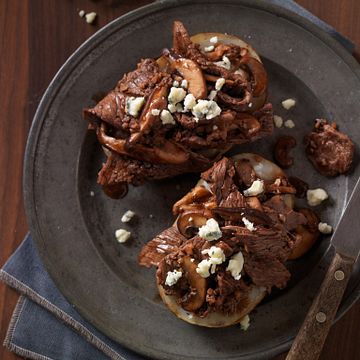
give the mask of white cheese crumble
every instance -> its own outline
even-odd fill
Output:
[[[214,36],[209,39],[210,43],[215,44],[218,42],[218,37],[216,36]]]
[[[132,210],[127,210],[123,215],[121,219],[122,222],[125,223],[130,222],[133,217],[135,216],[135,212],[131,211]]]
[[[86,13],[85,18],[87,23],[90,24],[94,22],[97,16],[97,13],[95,12],[91,12],[87,14]]]
[[[284,122],[282,117],[277,115],[274,115],[274,120],[273,118],[274,124],[277,128],[281,128],[283,124],[283,122]]]
[[[182,272],[177,270],[173,270],[175,271],[169,271],[167,272],[167,276],[165,281],[165,285],[170,286],[172,286],[176,284],[178,280],[182,277]]]
[[[151,113],[153,116],[157,116],[160,115],[160,110],[158,109],[153,109],[152,108]]]
[[[127,114],[133,116],[133,117],[137,117],[141,109],[145,103],[145,98],[143,97],[129,97],[128,99],[127,97],[126,103],[125,110]]]
[[[215,89],[216,91],[220,91],[223,86],[225,83],[225,79],[223,78],[218,78],[215,84]]]
[[[179,87],[179,81],[175,80],[174,79],[173,86],[174,87]]]
[[[124,229],[117,229],[115,232],[115,236],[118,242],[121,243],[125,243],[130,238],[131,234],[130,232]]]
[[[201,277],[206,278],[210,276],[210,270],[209,272],[211,265],[210,260],[202,260],[198,265],[196,269],[196,271]]]
[[[183,88],[173,87],[172,87],[168,96],[168,100],[170,104],[176,104],[182,101],[186,96],[186,92]]]
[[[284,122],[284,126],[287,128],[291,128],[290,129],[295,127],[295,124],[293,120],[289,119]]]
[[[249,315],[246,315],[241,319],[240,324],[241,328],[243,331],[247,331],[250,325],[250,319]]]
[[[282,102],[282,106],[287,110],[288,110],[294,106],[295,106],[296,102],[294,99],[290,98],[288,99],[287,99],[283,101]]]
[[[264,191],[264,184],[263,180],[256,180],[252,183],[251,187],[247,189],[243,192],[245,196],[256,196],[260,194]]]
[[[193,94],[187,94],[184,100],[184,109],[187,110],[192,110],[193,108],[196,104],[196,100]]]
[[[216,98],[217,92],[216,90],[211,90],[208,96],[209,101],[210,100],[214,100],[215,96]]]
[[[247,217],[242,217],[242,221],[247,229],[250,231],[253,231],[257,229],[254,227],[254,223],[253,223],[246,218]]]
[[[331,234],[333,230],[332,226],[326,223],[320,222],[318,225],[318,231],[319,229],[320,233],[325,234]]]
[[[315,189],[307,190],[307,201],[310,206],[317,206],[321,204],[324,200],[328,199],[328,195],[326,191],[325,190],[321,188],[319,188]]]
[[[96,196],[95,195],[94,191],[90,191],[90,196],[92,197]]]
[[[204,239],[208,241],[213,241],[218,239],[221,238],[222,234],[218,222],[214,219],[212,218],[207,220],[206,224],[200,227],[199,230],[198,235]]]
[[[214,45],[209,45],[211,46],[204,47],[204,51],[207,52],[212,52],[214,49]]]
[[[183,80],[182,81],[180,86],[185,89],[187,89],[188,85],[188,81],[185,79]]]
[[[281,185],[281,180],[282,179],[278,178],[274,181],[274,185],[279,186]]]
[[[197,118],[201,118],[205,116],[207,120],[209,120],[221,114],[221,109],[215,101],[211,100],[204,100],[200,99],[202,100],[198,100],[197,104],[193,107],[192,112],[193,115]]]
[[[163,125],[170,124],[175,124],[175,121],[173,117],[169,111],[167,110],[162,110],[160,117],[161,120]]]
[[[78,13],[81,18],[83,18],[85,14],[85,11],[84,10],[80,10],[79,13]]]
[[[168,104],[168,109],[170,112],[171,113],[175,113],[176,111],[176,105],[174,104],[170,104],[172,103]]]
[[[214,62],[214,64],[220,67],[222,67],[228,70],[230,70],[231,66],[231,63],[228,57],[224,55],[222,58],[222,61]]]
[[[182,112],[183,111],[183,107],[179,102],[178,104],[174,105],[176,104],[168,104],[168,110],[172,113],[178,112]]]
[[[216,270],[216,265],[222,264],[226,259],[223,251],[220,247],[213,246],[209,249],[202,250],[202,254],[208,254],[209,258],[209,259],[202,260],[198,265],[196,269],[196,272],[201,276],[205,278],[209,277],[210,273],[214,274]]]
[[[235,280],[239,280],[241,277],[241,272],[243,268],[244,264],[244,258],[242,253],[241,251],[236,254],[232,256],[226,269],[228,271],[229,271]]]

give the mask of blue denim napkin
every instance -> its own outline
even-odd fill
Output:
[[[0,271],[0,279],[22,294],[14,311],[5,340],[4,345],[21,356],[33,359],[102,360],[108,359],[125,360],[139,360],[144,358],[114,342],[98,331],[81,317],[74,308],[64,297],[56,287],[42,263],[30,234],[28,234],[22,243]]]
[[[32,359],[41,360],[101,360],[105,359],[124,360],[140,360],[144,358],[116,343],[98,331],[90,324],[84,320],[58,290],[43,266],[30,235],[27,235],[22,243],[0,271],[0,279],[18,291],[21,295],[13,314],[4,343],[7,348],[21,356]],[[350,52],[354,52],[354,44],[331,27],[291,0],[268,0],[272,3],[282,6],[303,16],[322,28],[343,44]]]

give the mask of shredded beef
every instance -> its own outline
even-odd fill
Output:
[[[327,124],[326,120],[317,120],[314,131],[307,135],[304,140],[306,148],[306,154],[308,158],[320,174],[330,177],[345,173],[350,170],[353,160],[355,146],[351,139],[345,134],[337,130],[335,124],[331,125]]]
[[[245,253],[244,255],[245,259],[244,266],[245,271],[250,277],[255,285],[265,287],[269,292],[273,286],[274,286],[280,289],[284,288],[291,277],[290,273],[282,262],[275,258],[261,255],[254,255]]]
[[[206,183],[198,184],[196,189],[202,187],[206,196],[200,199],[189,194],[195,194],[195,189],[184,197],[176,204],[180,204],[176,212],[179,216],[178,225],[192,217],[192,221],[200,221],[199,228],[209,217],[217,220],[222,236],[218,239],[209,241],[197,235],[190,234],[174,245],[170,253],[163,257],[158,265],[157,280],[167,295],[173,295],[180,306],[187,310],[194,299],[200,300],[190,312],[205,318],[211,311],[229,315],[246,308],[250,289],[255,286],[265,288],[269,293],[274,286],[282,290],[290,279],[290,274],[285,265],[286,261],[292,258],[301,229],[317,236],[319,219],[310,209],[295,210],[286,203],[287,194],[295,192],[285,174],[277,181],[265,181],[265,190],[261,195],[246,198],[241,192],[244,188],[248,188],[257,177],[250,161],[223,158],[200,176]],[[204,278],[200,277],[202,284],[199,290],[191,280],[191,273],[184,263],[191,261],[192,270],[197,277],[198,264],[209,260],[209,249],[214,246],[222,250],[225,259],[214,267],[214,263],[209,269],[209,274],[204,284]],[[244,258],[244,265],[238,278],[227,269],[234,256],[238,256],[240,251]],[[172,287],[166,284],[167,273],[175,269],[182,272],[182,276]],[[149,252],[151,257],[159,238],[155,238],[151,243],[151,248],[144,247],[142,253]],[[253,223],[249,228],[244,219]],[[204,296],[204,285],[207,289]],[[149,265],[155,265],[155,260]]]
[[[158,235],[144,246],[139,254],[138,261],[140,265],[148,267],[153,266],[157,266],[164,257],[178,249],[186,240],[179,232],[176,227],[170,227]]]
[[[169,77],[169,75],[160,71],[159,67],[155,60],[151,59],[144,59],[137,65],[137,69],[124,75],[122,79],[118,83],[116,89],[119,91],[129,95],[138,96],[149,96],[156,84],[160,83],[163,77]]]
[[[113,90],[92,108],[84,109],[83,116],[89,123],[89,129],[96,130],[99,142],[107,149],[118,154],[120,158],[110,157],[100,172],[98,179],[105,189],[114,188],[114,182],[123,182],[139,185],[147,180],[167,178],[179,174],[190,172],[199,172],[208,168],[233,146],[255,140],[270,134],[273,130],[272,111],[271,104],[264,104],[266,100],[265,92],[254,108],[251,102],[260,85],[265,89],[268,82],[255,83],[254,70],[252,66],[246,65],[249,61],[248,50],[235,45],[219,43],[212,54],[202,52],[199,45],[192,42],[187,31],[181,22],[175,22],[173,30],[173,49],[164,51],[159,59],[144,59],[139,62],[136,69],[124,75]],[[179,101],[180,109],[171,109],[176,105],[170,103],[169,94],[176,81],[180,83],[184,80],[188,81],[187,93],[193,93],[197,100],[207,98],[207,94],[214,89],[214,85],[218,77],[224,77],[227,81],[215,97],[222,111],[216,116],[208,118],[204,115],[197,117]],[[231,69],[226,69],[213,63],[226,55],[232,63]],[[261,73],[265,71],[260,63],[256,60],[256,67]],[[225,198],[232,189],[228,189],[228,194],[221,194]],[[162,112],[169,109],[172,114]],[[258,79],[265,79],[263,73]]]
[[[302,225],[307,223],[305,216],[299,212],[297,212],[288,207],[279,195],[275,195],[265,202],[264,201],[264,206],[265,206],[276,211],[276,213],[280,215],[279,218],[284,224],[285,229],[289,231],[296,229],[297,225]]]
[[[192,172],[191,164],[181,165],[153,164],[129,158],[113,153],[107,158],[106,162],[103,166],[98,175],[98,183],[104,186],[120,183],[131,183],[134,185],[141,185],[146,179],[162,179],[171,176],[175,176],[184,172]]]

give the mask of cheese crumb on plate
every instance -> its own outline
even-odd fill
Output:
[[[133,217],[135,216],[135,212],[131,211],[132,210],[127,210],[124,214],[121,219],[122,222],[125,223],[130,222]]]
[[[307,195],[306,193],[307,199],[307,201],[310,206],[317,206],[321,204],[324,200],[328,199],[328,195],[326,191],[325,190],[321,188],[316,188],[318,189],[313,189],[307,190]]]
[[[131,238],[131,233],[128,231],[124,229],[119,229],[115,231],[115,236],[116,238],[119,243],[124,243],[129,240],[130,236]]]
[[[294,99],[290,98],[288,99],[287,99],[283,101],[282,102],[282,106],[287,110],[288,110],[295,106],[296,102]]]

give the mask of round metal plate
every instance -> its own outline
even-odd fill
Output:
[[[131,70],[140,58],[157,56],[164,47],[171,45],[171,26],[175,19],[181,19],[192,33],[214,31],[236,34],[252,44],[262,56],[270,78],[270,99],[275,106],[275,113],[295,121],[295,129],[276,130],[274,136],[242,147],[238,151],[254,151],[271,158],[271,149],[276,137],[282,133],[289,133],[297,137],[298,145],[295,153],[295,164],[289,172],[298,175],[314,187],[320,186],[328,191],[331,199],[320,211],[323,220],[335,225],[341,215],[348,195],[360,173],[359,166],[351,175],[328,179],[317,174],[304,156],[302,138],[311,128],[316,117],[324,117],[337,122],[341,130],[351,135],[356,144],[360,143],[359,123],[360,107],[360,72],[356,61],[332,38],[301,17],[263,1],[174,1],[158,2],[121,17],[99,31],[78,49],[60,70],[45,93],[35,117],[27,146],[24,181],[26,209],[31,231],[45,265],[58,287],[83,316],[112,339],[144,355],[161,359],[257,359],[268,358],[288,348],[320,283],[330,258],[328,238],[324,238],[320,244],[302,259],[289,265],[294,275],[286,291],[275,293],[256,309],[251,318],[251,328],[243,333],[239,327],[212,329],[195,327],[176,319],[159,300],[155,286],[154,271],[137,266],[137,255],[142,245],[172,223],[171,204],[195,184],[196,176],[183,176],[130,189],[126,198],[116,201],[106,197],[96,183],[96,175],[104,158],[92,133],[87,133],[86,124],[81,117],[82,108],[95,104],[90,100],[95,93],[111,90],[123,73]],[[357,264],[339,313],[343,314],[359,296],[360,269]],[[133,234],[133,240],[124,245],[117,244],[113,231],[120,227],[128,228]],[[127,209],[137,212],[137,221],[125,226],[119,220]],[[283,109],[279,102],[290,97],[297,99],[297,106],[288,112]]]

